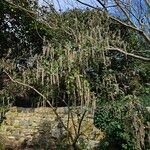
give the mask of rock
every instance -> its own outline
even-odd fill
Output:
[[[14,120],[13,126],[16,128],[19,128],[20,126],[20,121],[18,120]]]
[[[8,140],[15,140],[15,137],[13,136],[8,136],[8,138],[7,136]]]
[[[25,145],[28,145],[28,147],[31,147],[40,143],[44,143],[43,146],[51,147],[56,147],[59,143],[63,141],[63,145],[68,142],[69,144],[68,135],[68,131],[66,131],[63,125],[51,108],[47,108],[43,107],[37,108],[31,109],[33,108],[18,108],[14,107],[16,108],[12,108],[7,112],[6,119],[1,125],[0,131],[0,135],[6,139],[8,139],[6,143],[11,147],[11,144],[14,150],[17,148],[15,147],[21,147],[21,145],[24,145],[24,149],[27,148]],[[90,147],[94,148],[97,144],[97,141],[100,141],[104,136],[104,134],[93,125],[93,120],[92,115],[87,114],[83,120],[81,126],[80,133],[81,131],[81,137],[79,137],[79,143],[83,145],[82,141],[90,150]],[[68,127],[69,131],[72,135],[74,139],[76,135],[75,130],[78,131],[79,124],[82,114],[81,108],[80,107],[74,108],[71,109],[73,118],[70,117],[68,121],[68,108],[66,107],[60,107],[62,108],[57,108],[57,111],[61,118],[65,126]],[[81,113],[80,117],[77,113]],[[12,143],[13,141],[14,145]],[[42,146],[41,149],[43,148]]]

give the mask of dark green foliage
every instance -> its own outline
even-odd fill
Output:
[[[20,56],[24,56],[29,55],[29,54],[31,50],[33,54],[37,53],[41,53],[43,43],[43,39],[42,39],[45,34],[45,28],[43,24],[36,20],[37,19],[36,14],[35,15],[33,9],[37,7],[37,4],[34,4],[34,8],[30,5],[29,1],[23,0],[25,1],[20,1],[16,2],[16,6],[11,4],[4,0],[4,1],[1,0],[0,3],[0,39],[4,39],[0,41],[0,49],[1,53],[0,54],[0,58],[4,57],[11,58],[16,58]],[[32,12],[27,12],[20,8],[19,10],[19,6],[23,7]],[[11,51],[8,50],[11,49]],[[8,55],[9,52],[9,57]]]
[[[100,128],[104,131],[106,132],[106,136],[104,140],[100,143],[100,148],[106,149],[123,150],[140,150],[144,149],[147,150],[149,145],[148,143],[148,139],[149,127],[150,114],[146,108],[142,106],[140,102],[136,98],[132,96],[129,96],[121,100],[107,102],[104,100],[98,100],[97,104],[97,108],[95,116],[95,125]]]

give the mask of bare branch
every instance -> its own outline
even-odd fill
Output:
[[[71,133],[64,124],[61,118],[54,107],[52,105],[42,93],[41,93],[32,86],[29,85],[18,81],[13,79],[9,74],[8,72],[4,70],[3,72],[6,74],[13,83],[16,83],[23,86],[27,87],[33,90],[43,98],[49,105],[50,106],[57,117],[66,131],[68,132],[69,136],[70,137],[72,142],[74,142],[73,138]]]
[[[106,7],[101,0],[97,0],[101,6],[105,9],[106,12],[107,10],[107,8]]]
[[[87,3],[83,2],[79,0],[75,0],[80,3],[81,3],[81,4],[86,6],[97,10],[102,11],[100,8],[96,7],[93,6]]]
[[[117,51],[126,55],[126,56],[130,56],[137,59],[150,62],[150,58],[148,58],[141,56],[130,53],[127,52],[122,49],[113,47],[109,47],[105,49],[112,51]]]
[[[116,18],[112,16],[109,16],[110,18],[111,19],[122,25],[131,29],[136,32],[138,32],[141,36],[145,37],[144,38],[147,42],[148,43],[150,44],[150,40],[149,36],[145,34],[145,32],[131,25],[126,24],[128,23],[123,22]]]
[[[4,73],[8,76],[11,81],[18,84],[23,86],[28,87],[33,90],[38,94],[44,99],[46,99],[46,97],[33,87],[29,85],[15,80],[9,75],[7,71],[4,70]]]
[[[73,143],[73,146],[76,145],[77,141],[81,134],[80,133],[82,123],[87,111],[85,109],[84,113],[83,113],[81,118],[79,122],[78,131]]]
[[[137,27],[137,26],[130,25],[120,20],[115,17],[112,16],[108,14],[110,19],[118,23],[119,24],[129,28],[133,30],[134,31],[139,33],[139,35],[143,36],[143,37],[146,41],[146,42],[150,44],[150,38],[145,32],[138,28]],[[99,11],[101,11],[103,10],[97,7],[95,7],[87,3],[83,2],[79,0],[75,0],[78,2],[88,7],[95,9]]]
[[[116,5],[111,5],[107,6],[107,8],[112,8],[118,6]]]
[[[149,0],[145,0],[145,1],[150,8],[150,1]]]
[[[115,0],[115,2],[117,5],[127,18],[130,23],[135,27],[137,27],[135,25],[130,18],[129,14],[128,13],[120,4],[118,0]]]

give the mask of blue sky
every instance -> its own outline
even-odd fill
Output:
[[[52,1],[53,1],[54,5],[57,11],[58,10],[60,9],[64,11],[68,9],[79,8],[83,9],[86,8],[86,7],[76,2],[75,1],[75,0],[45,0],[45,1],[47,1],[49,3]],[[93,4],[93,0],[87,0],[84,2],[94,5],[96,5],[96,3]],[[42,4],[47,4],[44,2],[44,0],[40,0],[39,1],[39,3]]]

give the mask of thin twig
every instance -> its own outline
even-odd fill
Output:
[[[80,132],[82,123],[87,111],[85,110],[79,122],[78,131],[73,143],[73,146],[75,146],[77,141],[81,134]]]

